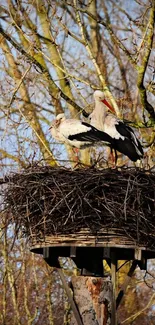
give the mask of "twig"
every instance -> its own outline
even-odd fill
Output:
[[[37,137],[43,145],[48,153],[50,157],[51,156],[53,158],[52,152],[51,152],[46,144],[42,138],[36,130],[31,122],[25,115],[22,111],[19,105],[18,108],[18,109],[22,117],[24,117],[25,120],[29,125],[32,129],[34,133],[35,133]],[[56,162],[56,165],[59,166],[58,162]],[[54,162],[54,159],[53,160]]]
[[[131,178],[129,175],[128,184],[127,182],[127,187],[125,195],[124,204],[124,210],[125,222],[127,219],[127,215],[126,211],[127,201],[128,195],[130,184],[130,178]]]
[[[17,86],[14,91],[10,100],[8,106],[9,107],[12,105],[13,101],[15,98],[15,96],[21,85],[28,72],[30,71],[32,65],[30,63],[30,65],[26,70],[20,80]]]
[[[6,134],[7,130],[8,120],[9,119],[10,107],[12,104],[15,98],[15,96],[21,85],[28,72],[29,72],[31,68],[31,64],[26,70],[22,77],[21,78],[17,86],[14,91],[10,100],[7,106],[6,107],[7,111],[6,118],[6,124],[5,129],[3,133],[2,138],[4,138]]]

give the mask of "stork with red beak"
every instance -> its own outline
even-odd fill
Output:
[[[104,132],[110,136],[113,140],[112,148],[116,151],[118,151],[123,154],[127,156],[131,160],[135,162],[143,157],[143,149],[141,144],[137,138],[132,128],[130,127],[111,113],[108,111],[115,112],[112,106],[108,102],[105,98],[104,92],[98,90],[94,92],[95,106],[94,110],[89,116],[90,120],[90,124],[95,127],[99,130]]]
[[[65,143],[71,145],[71,146],[76,148],[83,149],[87,147],[97,145],[100,141],[103,145],[107,145],[109,146],[113,145],[113,141],[111,137],[103,131],[98,130],[93,126],[87,123],[74,119],[66,119],[64,114],[58,114],[50,127],[51,133],[54,139],[61,143]]]

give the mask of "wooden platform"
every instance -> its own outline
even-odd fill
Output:
[[[34,235],[32,235],[29,242],[30,250],[35,253],[42,254],[45,259],[50,266],[60,267],[59,261],[59,257],[69,257],[73,259],[78,268],[82,269],[86,269],[90,271],[90,273],[101,275],[103,267],[103,259],[106,259],[110,265],[112,256],[117,260],[138,260],[139,264],[142,269],[146,269],[146,263],[147,259],[155,258],[155,248],[153,251],[151,248],[144,246],[138,244],[135,240],[124,235],[123,231],[116,229],[102,229],[96,234],[92,234],[89,229],[83,229],[79,232],[74,234],[67,235],[61,234],[53,236],[45,236],[45,238],[39,238]]]
[[[155,249],[142,245],[132,238],[126,235],[124,230],[116,229],[102,229],[96,233],[92,234],[89,229],[83,229],[79,232],[72,234],[62,234],[50,236],[46,236],[41,238],[33,234],[31,237],[29,242],[31,251],[38,254],[42,254],[45,261],[52,267],[62,268],[59,257],[70,257],[81,271],[81,276],[93,276],[102,278],[108,275],[104,273],[103,260],[106,260],[111,269],[112,296],[111,307],[111,325],[117,325],[117,314],[116,312],[122,300],[129,283],[137,266],[138,266],[143,270],[147,270],[147,260],[155,257]],[[117,264],[119,260],[132,261],[131,266],[126,276],[126,278],[117,296],[116,293],[116,278],[117,278],[116,274],[119,269]],[[59,272],[63,272],[60,269]]]

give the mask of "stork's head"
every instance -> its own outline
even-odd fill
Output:
[[[99,90],[96,90],[94,93],[94,97],[95,101],[99,101],[100,102],[104,100],[105,98],[105,96],[103,92]]]
[[[60,121],[64,121],[66,118],[65,119],[65,114],[63,113],[61,113],[56,116],[56,120],[62,122]]]
[[[96,103],[98,102],[102,102],[104,104],[107,109],[108,110],[109,110],[114,113],[115,113],[115,110],[114,109],[106,99],[105,96],[104,92],[100,91],[101,90],[96,90],[94,93],[94,98]]]
[[[58,128],[61,122],[65,120],[65,116],[64,113],[59,114],[57,115],[55,120],[53,120],[51,125],[49,129],[54,128]]]

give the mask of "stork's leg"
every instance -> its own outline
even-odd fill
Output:
[[[117,161],[118,157],[116,149],[114,149],[115,155],[115,167],[117,165]]]
[[[77,162],[79,162],[79,156],[78,158],[79,149],[74,147],[72,149],[75,156],[76,163]]]
[[[111,148],[111,153],[110,154],[113,166],[112,168],[115,168],[117,163],[117,158],[118,158],[116,150],[111,147],[110,150]],[[114,157],[113,151],[114,149],[115,155]]]
[[[110,156],[113,164],[115,161],[115,160],[113,152],[113,148],[111,146],[110,150],[111,148]]]

